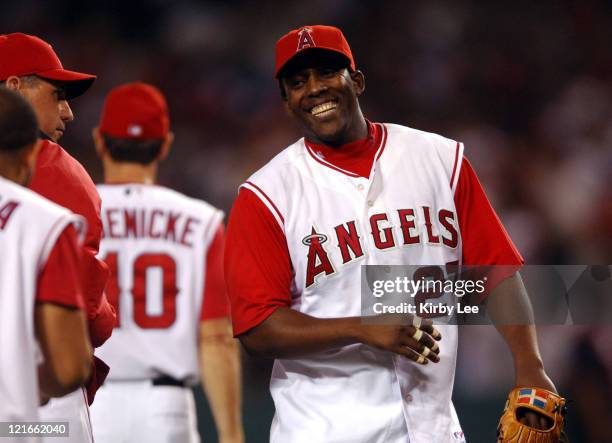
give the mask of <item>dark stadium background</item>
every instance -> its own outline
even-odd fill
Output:
[[[253,2],[144,1],[19,1],[1,3],[0,33],[19,31],[36,34],[52,43],[66,66],[100,76],[89,93],[71,103],[76,116],[61,143],[100,181],[102,172],[90,139],[106,93],[120,82],[140,80],[157,84],[167,95],[177,143],[161,171],[160,182],[229,211],[239,183],[299,135],[285,114],[272,75],[274,43],[283,33],[304,24],[334,24],[344,29],[359,67],[366,74],[366,90],[361,106],[371,120],[400,123],[462,140],[494,206],[529,264],[612,263],[612,3],[595,1],[529,1],[507,2],[446,1],[305,1]],[[610,427],[611,328],[543,327],[540,339],[547,368],[561,392],[573,398],[568,427],[573,442],[612,442]],[[469,442],[492,442],[506,393],[512,384],[512,367],[509,354],[492,328],[471,327],[461,340],[454,401]],[[274,408],[267,392],[270,362],[244,357],[244,422],[248,442],[266,442]],[[205,400],[197,389],[201,431],[204,441],[217,441]]]

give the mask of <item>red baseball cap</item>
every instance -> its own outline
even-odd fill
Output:
[[[99,127],[100,132],[111,137],[138,140],[145,140],[162,139],[166,137],[169,131],[169,115],[166,101],[162,93],[154,86],[140,82],[134,82],[121,85],[115,88],[107,95],[103,110]]]
[[[355,62],[350,47],[341,30],[333,26],[317,25],[305,26],[290,32],[279,39],[276,44],[276,53],[275,78],[278,78],[280,72],[287,64],[292,59],[297,55],[307,50],[316,48],[331,51],[339,54],[345,57],[352,70],[355,70]]]
[[[81,73],[64,69],[57,55],[50,44],[35,36],[22,33],[0,35],[0,82],[11,76],[18,76],[35,75],[42,78],[62,83],[66,91],[67,100],[80,96],[91,86],[96,78],[95,75]]]

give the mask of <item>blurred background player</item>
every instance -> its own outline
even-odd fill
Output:
[[[38,406],[41,400],[70,393],[83,384],[89,377],[92,355],[86,327],[79,271],[80,248],[77,230],[84,227],[81,218],[24,188],[30,178],[40,145],[36,116],[28,103],[16,93],[0,88],[0,417],[0,421],[38,421]],[[30,441],[20,437],[17,441]]]
[[[193,199],[167,188],[155,185],[159,162],[166,158],[173,140],[165,98],[157,88],[143,83],[128,83],[113,89],[107,97],[99,126],[93,133],[97,153],[103,161],[105,184],[97,186],[103,202],[104,237],[99,251],[112,272],[107,294],[118,312],[118,323],[112,337],[100,350],[100,355],[111,364],[112,370],[92,409],[92,419],[96,442],[199,442],[193,396],[190,386],[197,382],[200,373],[216,423],[221,442],[241,442],[243,438],[240,409],[241,397],[240,370],[238,346],[232,337],[222,269],[224,241],[223,213],[205,202]]]
[[[14,33],[0,36],[0,81],[7,88],[18,92],[30,102],[37,116],[40,131],[39,136],[43,139],[29,188],[37,193],[85,218],[87,222],[87,230],[83,249],[82,280],[90,337],[94,347],[100,346],[111,334],[115,319],[113,310],[103,294],[108,274],[106,266],[96,258],[102,230],[100,215],[101,203],[94,184],[82,165],[57,144],[67,125],[74,117],[68,101],[84,93],[94,82],[96,76],[65,70],[51,45],[37,37],[21,33]],[[92,376],[87,384],[87,389],[53,401],[41,409],[41,417],[48,419],[70,419],[71,440],[80,443],[91,439],[91,434],[87,404],[92,402],[97,388],[103,381],[109,369],[101,360],[94,357]]]

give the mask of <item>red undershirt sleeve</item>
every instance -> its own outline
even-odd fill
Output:
[[[234,334],[239,335],[253,328],[261,323],[280,307],[291,307],[291,293],[292,271],[290,258],[285,236],[280,226],[270,211],[260,199],[250,190],[242,188],[234,204],[229,220],[225,251],[225,268],[226,284],[232,312]]]
[[[485,298],[498,283],[517,272],[525,261],[513,243],[491,205],[475,172],[468,160],[464,156],[454,198],[461,232],[463,252],[463,265],[474,266],[498,266],[494,268],[487,268],[482,270],[487,276],[486,291],[481,298]]]
[[[85,302],[82,293],[80,275],[81,259],[80,254],[81,248],[78,243],[77,233],[73,225],[68,225],[58,238],[41,272],[38,282],[36,301],[42,303],[52,303],[85,310]]]
[[[463,245],[463,265],[511,265],[522,264],[524,260],[516,248],[491,205],[475,172],[467,159],[463,158],[461,170],[455,195],[455,203],[457,210]]]
[[[224,271],[223,267],[225,226],[221,222],[208,249],[205,262],[205,282],[202,307],[201,311],[200,320],[205,320],[225,317],[229,316],[229,305],[224,280]]]

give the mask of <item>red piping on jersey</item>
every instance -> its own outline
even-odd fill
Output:
[[[452,188],[455,176],[458,163],[459,156],[460,144],[458,141],[456,145],[456,150],[453,169],[450,182],[451,190]]]
[[[283,224],[285,223],[284,218],[272,200],[267,195],[263,190],[253,183],[249,181],[244,182],[253,187],[261,193],[276,212]]]
[[[387,130],[384,124],[381,124],[382,133],[381,142],[379,149],[380,149],[378,153],[375,158],[375,162],[379,159],[383,152],[385,148],[387,139]]]
[[[316,161],[324,166],[328,167],[344,174],[355,178],[359,177],[359,175],[349,171],[347,171],[336,166],[330,163],[323,160],[312,151],[312,149],[306,141],[304,141],[307,150],[310,154]]]

